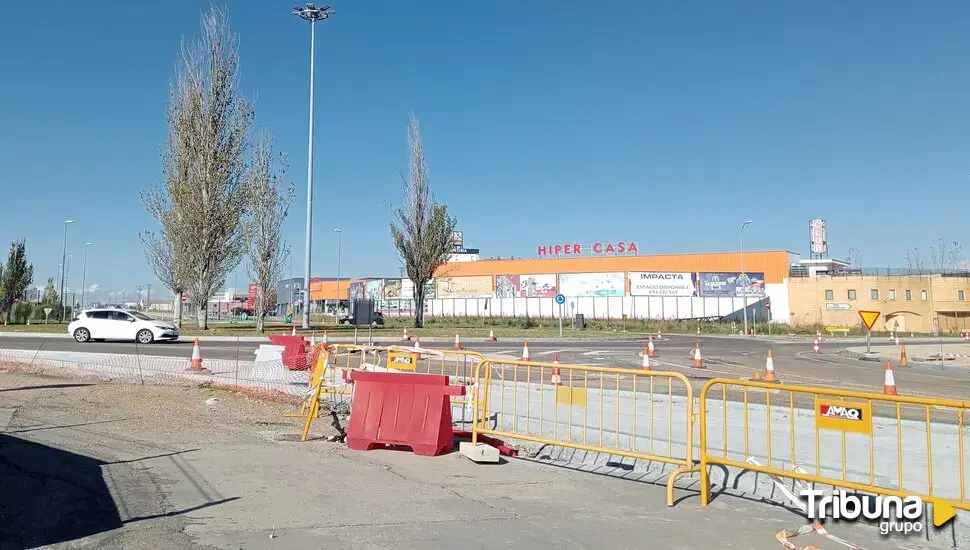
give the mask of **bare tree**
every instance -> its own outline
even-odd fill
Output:
[[[284,183],[287,165],[286,157],[282,154],[274,161],[272,138],[267,133],[261,133],[255,142],[249,171],[247,175],[250,194],[249,205],[251,209],[249,222],[250,246],[248,253],[247,271],[251,279],[257,286],[256,302],[253,307],[258,331],[263,331],[265,313],[269,306],[269,299],[274,296],[276,287],[283,275],[289,252],[282,238],[282,228],[294,195],[293,185]]]
[[[931,255],[933,263],[933,267],[942,273],[955,268],[960,262],[962,258],[962,246],[955,240],[948,243],[945,239],[939,238],[931,249]]]
[[[171,92],[168,114],[169,132],[166,152],[163,156],[164,185],[145,193],[146,206],[162,227],[160,239],[171,252],[177,283],[198,307],[198,326],[207,329],[208,302],[243,258],[247,249],[245,222],[250,195],[247,188],[245,155],[254,112],[239,91],[238,78],[239,59],[237,39],[230,29],[228,15],[225,10],[214,7],[202,15],[200,37],[183,44],[179,68]]]
[[[425,288],[437,269],[446,262],[453,249],[453,232],[457,223],[455,218],[449,216],[446,206],[436,203],[431,190],[418,121],[412,113],[408,130],[409,160],[409,177],[402,176],[405,198],[404,207],[392,208],[393,218],[390,229],[392,237],[407,274],[414,286],[414,328],[423,328]]]
[[[914,248],[906,253],[906,262],[911,272],[915,272],[919,276],[923,275],[925,268],[925,260],[922,253],[918,248]]]
[[[171,240],[169,240],[163,223],[163,230],[158,233],[150,232],[144,232],[139,235],[144,245],[146,256],[152,269],[156,276],[163,285],[174,293],[173,313],[176,326],[181,327],[183,312],[181,296],[186,289],[179,274],[179,267],[184,259],[185,254],[175,252]]]

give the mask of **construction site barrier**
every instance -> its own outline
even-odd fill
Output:
[[[905,497],[918,496],[927,502],[943,501],[955,508],[969,510],[966,485],[968,431],[965,422],[970,401],[879,394],[715,377],[704,385],[699,396],[701,503],[705,507],[711,499],[710,466],[720,465],[877,495]]]
[[[687,378],[680,373],[525,361],[486,360],[479,366],[472,394],[475,406],[472,440],[475,444],[484,435],[677,465],[667,483],[667,504],[673,505],[673,484],[680,475],[695,470],[693,458],[693,390]]]

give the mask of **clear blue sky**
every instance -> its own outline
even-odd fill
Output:
[[[456,215],[468,245],[502,257],[534,255],[536,243],[637,240],[642,254],[737,249],[737,227],[747,218],[746,249],[791,249],[807,255],[809,218],[827,218],[832,255],[843,259],[851,246],[861,250],[865,265],[903,265],[906,248],[927,247],[938,237],[967,242],[966,208],[970,194],[970,67],[967,63],[970,2],[789,2],[736,0],[623,2],[546,1],[474,3],[450,0],[335,2],[336,15],[318,28],[314,276],[334,276],[337,226],[343,229],[343,276],[396,276],[399,265],[388,234],[389,206],[402,196],[398,172],[406,167],[406,127],[409,108],[421,119],[434,190]],[[204,1],[178,0],[150,5],[104,0],[89,3],[9,1],[0,20],[0,177],[6,202],[0,225],[3,242],[25,235],[38,282],[57,271],[64,218],[77,221],[70,229],[71,279],[79,283],[82,242],[92,241],[87,281],[108,291],[155,281],[144,259],[137,232],[154,227],[138,193],[159,181],[166,97],[182,36],[195,35]],[[302,275],[305,197],[309,26],[290,14],[291,1],[228,1],[234,29],[241,37],[242,89],[254,102],[259,125],[274,133],[277,147],[288,155],[297,198],[285,231],[297,251],[293,271]]]

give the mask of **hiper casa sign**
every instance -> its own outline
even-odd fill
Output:
[[[696,283],[694,274],[687,272],[629,272],[630,296],[658,296],[691,297],[696,295]]]
[[[553,256],[609,255],[638,255],[639,251],[637,243],[632,241],[619,241],[617,242],[599,242],[585,245],[577,243],[567,243],[557,244],[537,245],[537,253],[538,257]]]

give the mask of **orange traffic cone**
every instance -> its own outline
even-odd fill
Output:
[[[769,382],[778,382],[778,381],[774,367],[773,360],[772,352],[769,348],[767,356],[765,373],[764,377],[764,381]]]
[[[403,335],[402,340],[405,341],[410,341],[411,339],[408,334],[408,333],[406,326],[403,330]]]
[[[650,336],[646,350],[647,354],[651,357],[656,357],[656,354],[652,336]]]
[[[296,328],[295,324],[292,328],[291,335],[292,336],[296,336]]]
[[[813,345],[813,351],[816,355],[820,354],[820,347],[819,340],[817,337]]]
[[[454,345],[454,349],[458,349],[459,350],[463,348],[461,346],[459,334],[456,333]]]
[[[531,357],[529,353],[528,345],[527,341],[524,343],[522,357],[522,361],[531,361]]]
[[[328,341],[328,335],[326,329],[323,334],[322,340],[321,344],[325,347],[329,346]]]
[[[908,367],[908,358],[906,350],[905,345],[902,345],[900,351],[900,357],[898,367]]]
[[[648,354],[646,348],[644,351],[642,362],[642,369],[645,370],[652,370],[651,364],[650,361],[650,355]]]
[[[309,343],[311,347],[316,345],[316,343],[315,332],[312,332],[311,335]]]
[[[698,327],[696,331],[696,334],[699,335],[701,334],[701,330],[699,326]]]
[[[894,378],[893,371],[891,364],[888,360],[886,363],[884,381],[884,395],[897,395],[897,390]]]
[[[707,368],[703,365],[701,351],[699,341],[695,347],[694,355],[694,359],[692,367],[695,368]]]
[[[420,349],[420,342],[418,338],[415,338],[414,349]]]
[[[657,339],[660,340],[662,340],[663,339],[662,332],[658,329]]]
[[[562,385],[561,371],[559,367],[553,367],[552,374],[552,383],[558,386]],[[554,355],[554,359],[553,363],[557,365],[559,364],[558,355]]]
[[[495,341],[497,340],[494,334],[494,330],[492,329],[490,329],[489,341]]]
[[[210,372],[203,365],[203,360],[201,356],[200,344],[199,339],[195,339],[194,345],[191,357],[190,364],[188,371],[200,373],[205,373]]]

